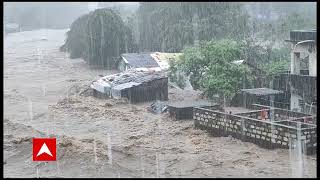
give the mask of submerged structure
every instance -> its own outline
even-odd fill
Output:
[[[124,72],[116,74],[105,76],[92,83],[91,87],[94,91],[94,96],[103,97],[113,98],[117,99],[122,98],[127,98],[130,103],[136,103],[150,101],[159,100],[164,101],[168,100],[168,77],[164,73],[152,71],[134,70],[129,70]]]
[[[312,154],[316,153],[317,145],[317,133],[316,116],[312,116],[307,114],[292,111],[284,109],[256,104],[252,104],[248,111],[246,112],[231,114],[220,111],[205,108],[195,107],[193,113],[194,124],[196,128],[206,130],[211,134],[215,136],[226,136],[230,135],[241,140],[254,143],[262,147],[271,149],[276,148],[294,148],[300,143],[304,153],[308,154]]]
[[[175,119],[177,120],[188,119],[192,119],[193,117],[193,108],[198,107],[206,108],[210,109],[214,109],[216,110],[221,109],[219,104],[213,104],[212,102],[204,100],[194,101],[188,101],[186,100],[184,101],[169,102],[167,106],[168,106],[169,113],[170,117]]]

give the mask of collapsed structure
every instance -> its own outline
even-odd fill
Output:
[[[159,100],[163,101],[168,100],[168,78],[165,74],[161,72],[138,70],[133,69],[124,72],[110,75],[102,77],[96,81],[93,82],[90,87],[94,90],[94,96],[101,96],[118,99],[121,98],[127,98],[130,103],[136,103],[150,101]]]
[[[121,55],[121,58],[118,64],[118,69],[121,73],[105,76],[92,83],[90,87],[94,90],[94,96],[102,97],[115,98],[127,98],[130,103],[135,103],[158,100],[163,101],[168,100],[168,78],[165,72],[169,67],[169,60],[178,58],[182,53],[165,53],[156,52],[152,53],[126,53]]]
[[[170,117],[177,120],[188,119],[192,119],[193,117],[193,109],[196,107],[200,107],[210,109],[214,109],[216,110],[221,109],[220,105],[211,103],[213,102],[203,100],[193,101],[188,100],[190,101],[184,100],[186,101],[181,101],[169,102],[168,105],[169,113]]]

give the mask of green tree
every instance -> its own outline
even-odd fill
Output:
[[[274,60],[266,65],[265,69],[267,73],[267,77],[270,77],[268,78],[273,79],[274,77],[275,76],[288,70],[289,70],[289,66],[290,64],[288,60],[281,60],[277,59],[279,60]]]
[[[86,61],[87,57],[88,51],[88,45],[87,41],[86,36],[88,36],[87,28],[88,18],[89,20],[89,16],[88,14],[80,17],[75,21],[71,24],[70,30],[66,33],[66,38],[67,36],[65,43],[60,49],[62,51],[66,51],[70,52],[70,57],[73,58],[79,58],[83,57]]]
[[[74,22],[71,25],[70,31],[67,34],[66,44],[62,46],[61,49],[70,52],[71,58],[77,58],[81,57],[91,65],[100,65],[106,67],[110,69],[115,67],[120,54],[127,52],[134,52],[137,48],[135,44],[131,29],[127,26],[124,23],[119,15],[110,9],[98,9],[88,14],[84,15],[80,17]]]
[[[188,77],[190,74],[190,82],[194,89],[199,89],[200,87],[200,83],[199,85],[200,79],[205,72],[206,68],[208,65],[209,58],[207,60],[203,54],[202,55],[201,48],[195,47],[194,48],[190,47],[184,50],[182,55],[181,58],[180,66],[182,69],[186,74]]]
[[[239,65],[232,62],[241,59],[243,56],[241,49],[240,44],[235,41],[224,39],[218,41],[202,42],[200,47],[191,47],[184,50],[181,59],[181,66],[186,75],[190,75],[190,81],[192,86],[196,89],[200,89],[204,91],[210,98],[217,94],[221,97],[226,97],[226,100],[230,100],[230,99],[239,89],[252,86],[253,76],[251,72],[248,67],[242,64]]]
[[[275,29],[277,30],[276,34],[281,38],[284,39],[289,38],[289,32],[292,30],[312,29],[316,29],[316,20],[311,20],[311,19],[297,13],[291,13],[286,16],[280,18],[280,19],[276,25]]]
[[[202,41],[217,40],[225,38],[243,39],[245,37],[249,35],[248,16],[242,9],[242,7],[239,3],[217,2],[194,2],[190,3],[174,2],[148,3],[146,2],[141,4],[137,12],[139,20],[138,24],[140,33],[140,39],[139,43],[141,51],[155,51],[178,52],[188,46],[194,45],[196,40]]]
[[[270,21],[252,20],[255,25],[255,29],[251,30],[260,34],[257,35],[265,40],[275,41],[279,41],[284,42],[284,40],[289,38],[289,32],[293,30],[314,29],[316,29],[316,19],[311,17],[309,16],[311,15],[300,14],[295,12],[291,12],[291,13],[281,15],[278,20]]]
[[[169,64],[170,70],[168,76],[170,81],[176,84],[181,88],[184,89],[186,85],[186,80],[185,74],[182,69],[181,66],[180,61],[178,60],[171,59],[170,61],[169,59]]]

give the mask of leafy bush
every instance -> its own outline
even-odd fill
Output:
[[[278,74],[286,71],[290,69],[289,68],[290,62],[287,60],[275,60],[271,62],[272,63],[267,64],[265,70],[266,68],[267,76],[271,78],[272,78],[276,75]]]

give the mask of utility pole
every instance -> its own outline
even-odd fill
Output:
[[[270,121],[274,121],[274,95],[273,93],[270,97],[270,107],[271,105],[270,112],[269,111],[270,114]],[[271,80],[270,85],[271,90],[273,87],[273,80]]]

